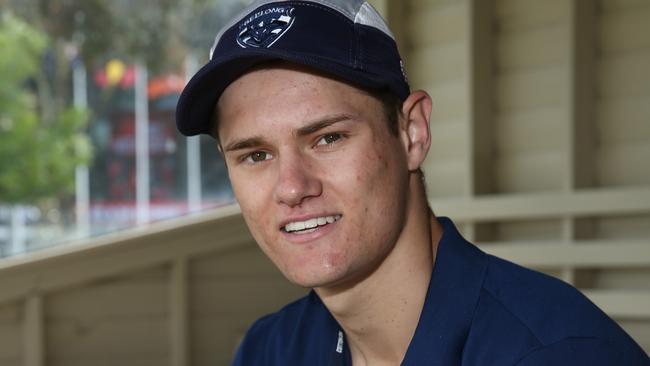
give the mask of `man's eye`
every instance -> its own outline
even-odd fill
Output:
[[[263,161],[268,160],[272,157],[269,153],[262,151],[256,151],[246,156],[246,161],[252,163],[262,162]]]
[[[318,141],[316,145],[328,145],[333,143],[342,138],[341,134],[337,133],[330,133],[332,134],[327,134],[321,137]]]

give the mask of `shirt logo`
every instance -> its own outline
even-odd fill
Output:
[[[343,348],[344,340],[343,333],[344,332],[340,331],[338,333],[338,339],[337,343],[336,352],[340,354],[343,352]]]
[[[287,6],[274,6],[256,11],[243,20],[239,27],[239,32],[237,38],[238,45],[243,48],[269,48],[276,42],[290,29],[294,22],[295,16],[293,15],[295,8]]]

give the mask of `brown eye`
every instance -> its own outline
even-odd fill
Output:
[[[268,160],[272,157],[269,153],[262,151],[256,151],[247,156],[246,160],[252,163],[262,162],[263,161]]]
[[[331,144],[335,142],[341,138],[341,135],[337,133],[330,133],[332,134],[327,134],[323,136],[318,140],[317,145],[327,145]]]

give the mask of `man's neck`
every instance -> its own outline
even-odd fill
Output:
[[[344,330],[354,365],[395,365],[401,362],[415,332],[424,303],[433,266],[437,245],[443,231],[421,199],[410,202],[420,207],[412,207],[407,215],[405,227],[393,250],[372,274],[343,291],[321,288],[315,289],[326,306]]]

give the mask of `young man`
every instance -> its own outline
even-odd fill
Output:
[[[650,365],[647,355],[618,326],[576,290],[556,280],[489,256],[461,238],[450,219],[435,218],[428,207],[420,169],[430,145],[429,120],[432,102],[424,91],[410,91],[394,40],[382,18],[365,1],[325,0],[317,1],[257,1],[218,34],[208,64],[190,81],[179,101],[177,119],[179,130],[186,135],[212,134],[219,142],[242,213],[257,243],[291,282],[314,290],[308,296],[254,323],[237,352],[234,365]]]

